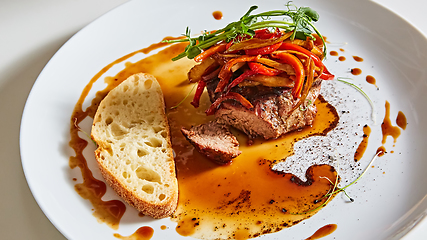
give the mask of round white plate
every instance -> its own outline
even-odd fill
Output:
[[[426,195],[427,175],[426,147],[427,133],[424,124],[427,120],[426,102],[427,98],[427,39],[412,26],[387,10],[369,1],[322,0],[318,1],[293,1],[298,6],[310,6],[320,13],[320,21],[316,25],[331,43],[329,49],[338,51],[340,44],[346,51],[341,53],[348,59],[342,63],[329,56],[327,64],[330,70],[340,76],[350,77],[349,68],[360,67],[364,74],[353,77],[354,83],[363,88],[374,101],[379,123],[384,115],[384,104],[387,99],[391,105],[392,122],[399,111],[404,112],[408,120],[408,127],[397,140],[395,148],[388,139],[387,150],[395,151],[378,159],[374,167],[354,186],[347,190],[357,201],[350,204],[339,196],[313,217],[295,226],[270,235],[265,235],[262,239],[304,239],[326,224],[338,224],[337,230],[323,239],[397,239],[409,231],[418,220],[424,216],[427,205]],[[154,230],[153,239],[176,239],[185,238],[175,233],[176,224],[168,219],[154,220],[148,217],[139,218],[132,208],[128,207],[117,231],[100,222],[93,216],[90,203],[80,197],[74,189],[75,182],[71,180],[75,176],[80,182],[81,176],[78,168],[71,170],[68,165],[69,157],[75,154],[68,145],[70,116],[83,88],[96,73],[115,59],[159,41],[166,36],[177,36],[183,33],[188,25],[195,33],[205,30],[217,29],[239,18],[252,5],[259,5],[259,11],[284,8],[284,1],[165,1],[131,1],[106,14],[77,33],[60,49],[46,66],[35,83],[27,102],[22,120],[20,144],[23,168],[29,185],[36,200],[51,222],[69,239],[117,239],[112,235],[117,232],[124,236],[130,235],[140,226],[151,226]],[[380,134],[373,134],[366,155],[371,156],[380,145]],[[367,74],[374,75],[381,90],[377,90],[363,79]],[[88,158],[89,166],[98,180],[102,178],[91,158]],[[221,10],[225,18],[219,21],[212,18],[212,11]],[[104,200],[119,199],[109,188]],[[361,56],[365,61],[358,63],[352,60],[352,55]],[[106,75],[113,76],[122,66],[110,70]],[[82,123],[85,131],[90,131],[90,122]],[[88,157],[94,146],[89,146],[85,152]],[[369,159],[364,158],[360,165],[366,165]],[[167,230],[160,230],[161,225],[169,226]],[[354,95],[360,96],[358,92],[352,91]],[[354,96],[342,96],[350,99]]]

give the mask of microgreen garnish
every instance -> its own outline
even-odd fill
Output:
[[[323,37],[314,25],[313,22],[318,21],[319,17],[318,13],[314,10],[308,7],[300,7],[298,8],[290,2],[285,5],[288,10],[276,10],[264,12],[257,14],[250,14],[259,7],[257,6],[253,6],[241,17],[239,21],[229,23],[228,25],[223,28],[216,31],[210,32],[205,31],[203,34],[197,37],[191,37],[191,31],[187,26],[185,34],[183,34],[186,38],[174,40],[165,40],[165,42],[173,43],[178,42],[189,42],[189,45],[185,48],[184,52],[173,58],[174,61],[185,57],[192,59],[203,51],[219,42],[224,41],[229,42],[233,40],[238,41],[238,36],[252,36],[255,34],[255,30],[267,28],[271,29],[276,28],[282,29],[286,32],[291,32],[292,30],[291,40],[297,38],[306,40],[306,36],[315,39],[312,33],[316,33],[322,39],[324,50],[324,54],[326,54],[326,45]],[[276,20],[272,20],[272,17],[282,17],[282,19]]]
[[[306,111],[309,107],[310,106],[312,105],[312,101],[310,99],[306,99],[307,104],[304,109],[303,107],[302,109],[302,105],[299,106],[300,111]]]
[[[186,96],[176,105],[170,108],[171,110],[176,108],[180,105],[189,97],[191,93],[195,88],[197,85],[198,84],[194,84],[193,86]]]
[[[318,210],[326,205],[331,199],[333,195],[342,192],[348,197],[351,202],[354,202],[354,199],[349,196],[346,192],[345,189],[356,183],[356,182],[362,178],[362,177],[368,170],[372,165],[380,153],[381,152],[377,152],[363,172],[360,174],[358,178],[357,178],[349,184],[341,188],[338,187],[338,175],[336,178],[335,182],[332,182],[329,178],[320,176],[322,177],[319,178],[324,178],[328,180],[333,187],[332,188],[329,192],[320,198],[315,200],[315,204],[319,202],[325,198],[327,198],[322,204],[317,207],[301,213],[291,213],[289,214],[298,215],[302,215]]]
[[[338,81],[346,84],[349,85],[357,90],[366,98],[370,105],[372,110],[371,115],[372,119],[374,123],[375,125],[376,123],[375,108],[373,103],[367,94],[360,88],[356,85],[347,81],[343,80],[346,79],[352,80],[351,79],[351,78],[338,77],[337,80]]]
[[[77,123],[77,118],[75,118],[74,121],[74,125],[77,129],[77,130],[81,132],[85,135],[86,135],[88,139],[90,139],[95,145],[96,147],[97,145],[97,143],[93,140],[89,134],[80,128],[80,127]]]

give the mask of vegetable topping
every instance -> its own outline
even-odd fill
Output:
[[[250,86],[263,85],[269,87],[289,88],[294,99],[300,99],[299,104],[304,101],[311,86],[317,80],[333,80],[335,76],[327,70],[322,61],[326,54],[326,46],[324,38],[313,24],[319,19],[318,13],[309,7],[297,7],[287,2],[287,10],[275,10],[255,14],[251,13],[259,7],[253,5],[239,21],[233,22],[221,29],[209,32],[206,31],[198,37],[191,37],[189,28],[186,29],[185,38],[166,41],[170,42],[185,42],[189,43],[183,52],[171,60],[176,60],[186,57],[200,63],[192,68],[188,75],[190,81],[199,83],[191,105],[198,107],[201,94],[209,81],[218,78],[219,82],[215,90],[219,97],[206,112],[208,115],[213,114],[222,102],[228,100],[237,101],[245,107],[251,109],[252,105],[245,97],[231,90],[240,85]],[[272,20],[273,17],[282,17],[282,20]]]

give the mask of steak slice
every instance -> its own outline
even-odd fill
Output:
[[[242,131],[250,137],[255,138],[261,137],[265,139],[269,139],[276,138],[288,132],[299,129],[312,124],[317,113],[317,109],[314,103],[320,93],[321,81],[316,81],[311,88],[305,101],[298,108],[294,108],[300,100],[298,99],[294,100],[291,93],[290,89],[286,89],[276,88],[269,91],[258,87],[243,87],[232,90],[241,94],[251,102],[254,108],[249,110],[238,103],[234,101],[223,102],[215,114],[215,116],[219,123],[232,126]],[[208,91],[212,101],[217,97],[213,92],[213,84],[208,84]]]
[[[211,160],[218,164],[222,165],[231,163],[232,159],[240,155],[242,153],[239,149],[239,143],[234,135],[230,131],[229,127],[227,125],[221,124],[215,120],[207,123],[192,127],[188,130],[184,128],[181,128],[181,132],[186,138],[200,153],[204,155]]]

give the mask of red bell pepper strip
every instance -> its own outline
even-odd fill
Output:
[[[260,74],[268,76],[275,76],[283,72],[283,71],[265,66],[263,64],[259,63],[252,62],[248,62],[248,65],[251,70],[259,74]]]
[[[326,68],[324,68],[322,74],[320,76],[321,79],[326,80],[333,80],[335,76],[329,72]]]
[[[244,55],[243,56],[229,60],[222,68],[218,75],[218,78],[221,79],[217,86],[215,90],[216,93],[224,91],[224,90],[228,83],[232,75],[231,68],[237,63],[242,62],[246,62],[255,61],[260,58],[260,55],[256,56],[252,56]]]
[[[291,54],[284,52],[280,52],[273,55],[273,57],[275,57],[279,58],[281,62],[286,63],[292,66],[295,72],[295,82],[294,87],[292,90],[292,94],[294,98],[298,98],[300,95],[305,76],[304,69],[304,67],[301,61],[295,56]]]
[[[334,77],[335,76],[331,74],[324,65],[319,57],[310,51],[302,47],[291,43],[283,42],[281,46],[280,45],[279,50],[293,50],[301,52],[311,57],[313,60],[316,66],[320,68],[323,68],[323,71],[320,78],[324,80],[332,80]],[[325,74],[325,75],[323,74],[324,72]]]
[[[260,29],[255,31],[255,38],[266,39],[270,39],[276,37],[280,37],[281,33],[279,29],[277,27],[275,32],[271,32],[266,28],[262,29]]]
[[[246,55],[264,55],[269,54],[277,50],[282,44],[282,42],[278,42],[278,43],[263,47],[258,48],[250,49],[245,50]]]
[[[244,81],[247,77],[257,74],[255,71],[249,70],[243,73],[238,77],[233,80],[227,87],[227,91],[231,91],[229,90],[236,86],[240,83]]]
[[[197,87],[193,100],[191,103],[195,108],[198,108],[199,106],[200,99],[206,85],[206,82],[204,81],[199,81]]]
[[[253,105],[245,98],[241,95],[235,92],[230,92],[225,95],[219,98],[205,111],[206,115],[210,115],[214,114],[221,103],[227,100],[232,99],[239,102],[241,104],[246,108],[248,109],[252,109],[253,107]]]
[[[197,62],[200,62],[217,52],[221,52],[226,50],[226,43],[222,43],[215,46],[213,46],[199,54],[195,57],[194,56],[194,60]]]

